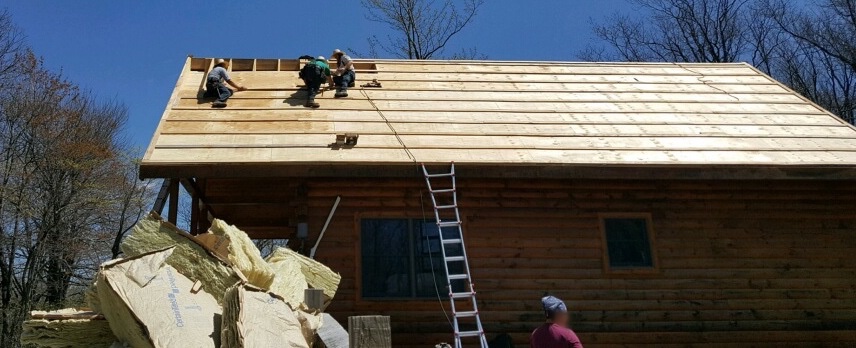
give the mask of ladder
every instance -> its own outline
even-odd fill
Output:
[[[489,348],[481,322],[476,299],[476,294],[472,281],[462,232],[461,221],[457,200],[455,170],[453,162],[449,173],[429,173],[423,162],[422,169],[434,209],[434,214],[439,233],[440,247],[449,294],[450,306],[452,314],[455,343],[455,348],[463,348],[462,339],[478,340],[481,348]],[[437,181],[444,181],[439,186]],[[431,185],[434,180],[436,185]]]

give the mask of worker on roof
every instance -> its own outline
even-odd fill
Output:
[[[332,58],[337,60],[337,68],[334,74],[333,80],[337,89],[335,96],[337,98],[348,97],[348,88],[354,86],[355,82],[355,72],[352,58],[339,49],[335,49],[331,57]]]
[[[311,60],[299,71],[299,76],[304,82],[307,88],[308,95],[305,107],[317,108],[321,106],[315,100],[316,95],[319,93],[322,83],[326,80],[331,89],[334,85],[329,66],[325,57],[319,56]]]
[[[530,337],[530,348],[583,348],[582,344],[577,336],[572,330],[567,327],[569,319],[568,311],[564,302],[553,296],[546,296],[541,299],[546,318],[546,323],[534,330]]]
[[[226,84],[230,85],[239,91],[244,91],[246,88],[237,84],[231,80],[228,70],[229,62],[223,59],[217,59],[215,62],[215,66],[208,74],[206,82],[206,90],[203,96],[205,98],[218,98],[212,103],[212,107],[219,108],[227,107],[226,101],[233,95],[234,91],[228,88]]]

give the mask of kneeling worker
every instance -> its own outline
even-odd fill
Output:
[[[353,86],[355,82],[355,72],[353,62],[350,56],[346,55],[342,50],[336,48],[331,57],[337,60],[337,68],[335,72],[335,77],[333,77],[334,82],[337,89],[335,97],[339,98],[344,97],[348,97],[348,88]]]
[[[546,296],[541,299],[546,318],[546,323],[534,330],[530,337],[530,348],[583,348],[582,344],[577,336],[572,330],[567,327],[569,319],[568,311],[564,302],[557,298],[552,296]]]
[[[206,90],[203,96],[205,98],[217,98],[217,100],[212,103],[212,107],[218,108],[222,108],[227,106],[226,102],[232,95],[234,91],[228,88],[225,84],[228,84],[240,91],[246,90],[245,86],[240,86],[231,80],[227,70],[229,63],[223,59],[216,59],[215,66],[208,74],[206,82]]]
[[[322,56],[318,56],[318,57],[309,61],[299,72],[299,76],[304,82],[307,88],[308,95],[305,107],[317,108],[321,105],[315,102],[315,97],[320,91],[322,83],[326,80],[328,84],[332,87],[334,83],[331,77],[331,72],[328,64],[326,58]]]

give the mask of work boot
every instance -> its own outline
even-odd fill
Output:
[[[304,105],[305,107],[310,108],[319,108],[320,106],[320,104],[314,101],[307,101]]]
[[[226,102],[219,101],[215,101],[212,103],[212,107],[215,108],[224,108],[228,105],[227,104]]]
[[[343,90],[339,90],[335,93],[334,97],[337,98],[343,98],[348,97],[348,95],[347,91]]]

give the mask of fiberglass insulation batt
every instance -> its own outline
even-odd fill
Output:
[[[274,280],[274,272],[269,264],[264,261],[258,249],[245,232],[216,218],[208,231],[215,235],[224,237],[229,241],[228,248],[228,259],[236,268],[240,270],[247,279],[250,284],[269,290]]]
[[[91,312],[81,312],[74,309],[64,309],[56,311],[46,312],[38,311],[30,312],[34,318],[24,322],[21,337],[21,343],[25,346],[29,345],[40,348],[88,348],[92,347],[103,348],[108,347],[117,339],[110,329],[108,322],[102,317],[92,318],[96,316]],[[68,317],[61,319],[34,319],[39,317],[52,316],[52,315]]]
[[[193,293],[194,282],[189,279],[167,264],[167,260],[178,248],[170,248],[110,262],[101,265],[97,289],[102,311],[116,337],[135,348],[198,347],[219,347],[221,309],[215,298],[203,290]]]
[[[133,233],[122,242],[121,248],[125,255],[129,257],[174,246],[175,250],[166,262],[180,273],[190,279],[200,281],[204,290],[215,297],[220,304],[223,294],[231,286],[241,280],[241,276],[228,264],[215,256],[197,242],[193,236],[164,221],[153,212],[134,226]]]
[[[295,311],[279,296],[253,286],[237,284],[228,290],[224,299],[221,338],[222,347],[240,348],[269,347],[298,348],[311,348],[316,331],[320,325],[320,316],[308,314],[302,311]]]
[[[283,297],[286,302],[290,304],[292,308],[298,308],[302,306],[304,302],[305,290],[309,288],[308,284],[302,270],[301,263],[297,257],[292,253],[276,250],[267,260],[275,273],[275,277],[270,289],[274,293]]]
[[[321,263],[298,253],[288,248],[277,248],[266,261],[271,264],[276,268],[286,267],[283,262],[291,263],[295,262],[300,265],[300,270],[303,275],[308,286],[315,289],[322,289],[325,296],[324,307],[327,307],[334,297],[341,279],[341,276],[328,267]],[[303,289],[296,290],[295,286],[302,286],[302,284],[292,284],[293,276],[288,273],[280,273],[278,270],[272,291],[278,294],[282,293],[285,298],[299,296],[301,304],[303,297]],[[300,291],[296,295],[295,291]]]

